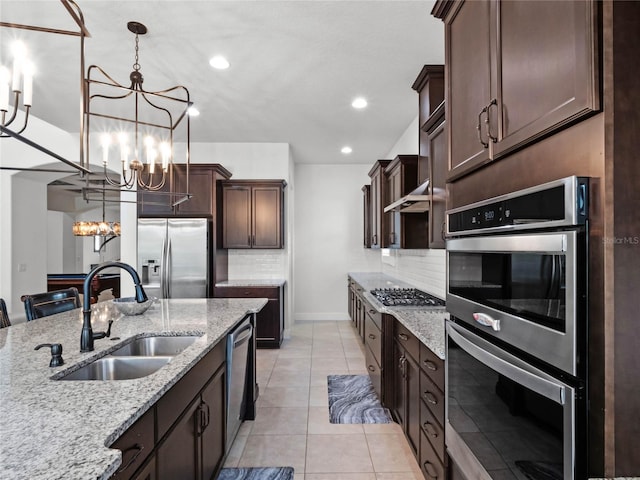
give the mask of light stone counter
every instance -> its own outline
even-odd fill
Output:
[[[372,289],[385,288],[416,288],[413,285],[379,272],[357,272],[348,274],[362,289],[361,295],[379,312],[390,314],[396,318],[432,351],[442,359],[445,360],[445,320],[450,317],[445,307],[392,307],[382,305],[374,296],[369,293]]]
[[[246,314],[259,311],[266,303],[266,299],[173,299],[156,301],[144,315],[127,317],[120,315],[111,302],[103,302],[93,306],[92,323],[94,332],[106,330],[108,319],[113,317],[112,338],[95,340],[95,352],[79,353],[82,314],[80,309],[0,329],[0,471],[0,479],[24,480],[59,479],[108,479],[121,463],[121,452],[105,447],[111,444],[232,329]],[[56,374],[72,370],[112,351],[124,340],[142,334],[195,334],[203,334],[197,341],[155,373],[139,379],[114,381],[57,381],[50,378]],[[34,347],[41,343],[62,343],[65,365],[53,369],[48,366],[51,355],[48,347],[34,352]]]

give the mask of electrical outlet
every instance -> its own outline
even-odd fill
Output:
[[[21,263],[19,264],[18,265],[18,272],[26,272],[27,268],[27,264]]]

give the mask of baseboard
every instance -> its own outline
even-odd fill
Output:
[[[296,321],[346,321],[350,321],[348,314],[339,312],[333,313],[295,313],[294,317]]]

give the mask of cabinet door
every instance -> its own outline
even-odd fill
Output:
[[[393,349],[393,366],[394,370],[393,377],[393,399],[391,408],[397,421],[403,428],[406,423],[406,375],[405,371],[406,357],[404,349],[396,342],[394,342]]]
[[[258,347],[279,347],[281,342],[280,313],[280,302],[275,299],[269,299],[267,303],[256,316],[256,338]]]
[[[197,422],[199,418],[198,411],[200,407],[200,399],[198,396],[180,418],[157,451],[157,480],[181,480],[186,478],[193,479],[199,478],[200,472],[198,460],[198,454],[199,440]]]
[[[189,191],[193,196],[189,200],[179,204],[176,208],[179,215],[208,215],[213,213],[213,175],[211,169],[202,169],[190,164],[189,181]],[[183,168],[178,171],[178,188],[179,192],[187,192],[186,177],[186,170]]]
[[[485,116],[480,115],[491,99],[491,59],[490,50],[491,0],[468,0],[455,6],[456,10],[445,26],[447,46],[446,61],[448,66],[446,103],[447,107],[447,120],[449,124],[449,178],[454,178],[489,160],[488,139],[486,135]]]
[[[132,480],[156,480],[157,476],[156,475],[156,470],[155,457],[149,461],[147,465],[140,470],[135,476]]]
[[[404,426],[406,435],[413,452],[417,456],[419,451],[420,431],[420,372],[416,361],[409,355],[405,355],[406,360],[405,365],[406,397],[405,408],[406,408],[405,417],[405,422]]]
[[[445,248],[445,242],[444,238],[445,232],[446,192],[447,160],[447,148],[445,123],[443,122],[428,134],[428,139],[430,162],[430,193],[432,197],[428,230],[429,232],[429,248]]]
[[[154,431],[155,409],[153,408],[147,412],[119,438],[110,447],[122,451],[122,463],[112,478],[115,480],[123,480],[132,478],[132,475],[144,462],[153,449],[155,440],[154,435]]]
[[[371,247],[371,185],[365,185],[362,190],[363,192],[363,245],[366,249]]]
[[[493,147],[493,157],[498,156],[540,136],[552,129],[598,109],[598,89],[595,47],[596,39],[594,24],[594,3],[590,1],[574,1],[544,2],[530,0],[526,1],[510,1],[497,3],[498,73],[496,77],[498,103],[491,113],[499,118],[492,117],[490,125],[498,125],[498,141]]]
[[[371,240],[370,244],[371,248],[380,248],[381,208],[381,201],[380,197],[381,193],[381,181],[380,174],[378,173],[371,177]]]
[[[202,460],[202,480],[211,480],[221,467],[221,463],[225,453],[225,368],[223,365],[214,376],[211,381],[203,391],[201,397],[202,402],[201,407],[205,417],[205,426],[202,432],[201,456]]]
[[[253,209],[252,232],[252,248],[282,248],[283,244],[282,233],[282,216],[281,193],[282,191],[280,187],[253,187],[252,192]]]
[[[223,189],[223,248],[251,248],[251,188],[247,186],[225,186]]]

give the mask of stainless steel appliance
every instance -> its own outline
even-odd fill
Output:
[[[161,298],[201,298],[209,296],[209,237],[208,218],[143,218],[138,220],[138,271],[141,272],[143,287],[149,296]]]
[[[381,289],[373,289],[370,293],[381,303],[386,306],[399,306],[436,307],[444,307],[445,303],[444,301],[430,294],[414,288],[385,288]]]
[[[244,417],[246,385],[249,346],[252,339],[253,331],[253,327],[249,317],[227,335],[226,362],[226,380],[227,406],[226,429],[226,452],[230,449]]]
[[[470,205],[447,212],[447,308],[451,317],[446,326],[447,337],[446,368],[447,409],[446,442],[451,457],[469,478],[585,479],[587,412],[586,392],[587,344],[587,279],[588,179],[569,176],[560,180]]]

